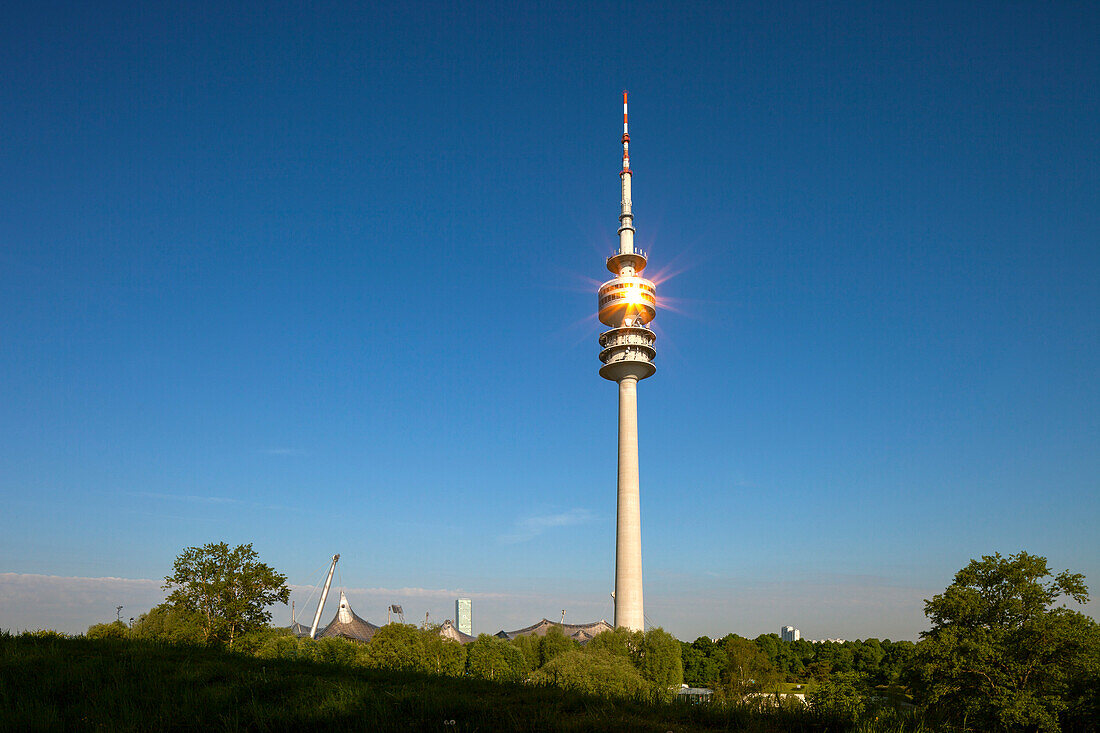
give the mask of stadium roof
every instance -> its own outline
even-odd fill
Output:
[[[545,636],[550,629],[556,627],[560,629],[565,636],[582,643],[586,642],[596,635],[605,631],[612,631],[613,627],[605,620],[583,624],[565,624],[544,619],[535,624],[515,631],[501,631],[496,634],[497,637],[512,640],[520,636]]]
[[[325,628],[317,633],[317,638],[339,637],[366,642],[370,640],[379,627],[361,618],[352,610],[344,592],[340,592],[340,605],[336,615]]]
[[[452,621],[449,619],[443,622],[439,628],[439,632],[440,636],[457,641],[464,644],[474,641],[476,637],[462,632],[454,626]]]

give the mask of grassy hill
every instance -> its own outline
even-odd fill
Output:
[[[829,731],[838,727],[805,711],[762,715],[743,708],[717,708],[602,699],[551,688],[335,666],[300,661],[259,659],[213,649],[136,641],[0,634],[0,730],[283,730],[327,727],[368,731],[656,731]]]

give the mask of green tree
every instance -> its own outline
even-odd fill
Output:
[[[538,684],[547,684],[605,697],[621,697],[625,698],[648,697],[653,692],[653,687],[626,658],[603,649],[574,649],[558,655],[531,676],[531,682]]]
[[[805,639],[800,639],[792,642],[788,642],[788,645],[793,654],[797,657],[803,667],[807,667],[814,662],[816,654],[815,645],[811,642]]]
[[[777,634],[771,633],[760,635],[753,640],[756,645],[765,655],[770,663],[777,673],[782,673],[786,671],[779,662],[780,648],[785,645]]]
[[[586,650],[601,650],[628,659],[632,664],[636,664],[639,649],[641,648],[643,635],[641,631],[633,631],[624,627],[618,627],[612,630],[602,632],[591,639],[586,646]]]
[[[884,648],[878,639],[873,638],[860,642],[856,642],[852,645],[855,671],[862,677],[869,681],[876,680],[881,677],[881,666],[886,654]]]
[[[892,642],[888,640],[883,642],[883,647],[886,653],[885,657],[880,667],[881,671],[879,680],[879,684],[896,684],[900,682],[902,676],[911,666],[912,657],[915,651],[915,644],[910,641],[902,641]]]
[[[265,608],[277,602],[286,603],[289,598],[286,577],[258,560],[250,543],[231,549],[223,542],[187,548],[176,558],[172,575],[166,577],[163,588],[171,591],[166,601],[171,607],[199,614],[204,642],[225,642],[231,649],[236,636],[261,627],[271,622],[271,615]]]
[[[773,690],[777,686],[778,676],[767,657],[753,641],[735,636],[724,639],[727,662],[719,688],[723,694],[731,699],[739,700],[751,693]]]
[[[201,614],[184,608],[176,608],[164,602],[141,616],[135,621],[132,632],[134,637],[142,639],[161,641],[179,644],[201,644],[205,639]]]
[[[526,663],[522,653],[511,644],[496,637],[482,634],[467,646],[467,671],[470,676],[497,681],[517,681],[523,678]]]
[[[645,632],[620,627],[613,630],[602,632],[591,639],[586,646],[585,651],[602,651],[629,660],[636,670],[663,695],[671,687],[679,687],[684,678],[680,642],[661,628],[655,628]]]
[[[852,671],[854,660],[854,655],[852,649],[841,643],[831,642],[816,643],[816,653],[815,662],[827,665],[830,673],[837,672],[846,673]]]
[[[364,650],[364,658],[367,666],[383,669],[411,671],[428,671],[427,652],[424,633],[414,625],[397,623],[389,623],[377,630]]]
[[[839,673],[822,682],[807,695],[807,701],[816,712],[821,712],[835,717],[850,725],[855,723],[865,707],[865,700],[860,690],[857,675],[853,673]]]
[[[683,668],[683,679],[687,684],[697,687],[710,687],[717,684],[719,672],[719,665],[713,658],[709,657],[692,643],[681,642],[681,653]]]
[[[114,622],[97,624],[90,626],[86,634],[87,638],[94,639],[123,638],[129,636],[129,630],[125,624],[117,620]]]
[[[420,632],[424,635],[424,648],[425,656],[422,668],[429,673],[448,676],[460,676],[464,674],[466,666],[467,654],[466,648],[460,643],[451,639],[442,637],[435,628]]]
[[[683,680],[683,672],[680,642],[659,626],[645,632],[642,636],[640,650],[636,657],[635,666],[644,678],[653,684],[661,697],[671,697],[673,688],[679,688]]]
[[[567,637],[561,629],[557,627],[551,627],[539,642],[540,662],[541,667],[558,655],[576,648],[575,642]]]
[[[366,657],[366,652],[370,645],[364,645],[360,642],[340,637],[328,637],[311,641],[309,638],[299,640],[304,643],[304,650],[311,660],[333,665],[356,666],[370,666]]]
[[[691,646],[705,656],[705,660],[701,666],[700,680],[705,686],[716,687],[727,664],[727,658],[723,648],[709,637],[703,636],[696,639]],[[685,680],[687,680],[687,673],[685,668]]]
[[[521,652],[524,658],[524,673],[525,675],[539,668],[541,664],[540,647],[541,643],[541,639],[534,635],[523,635],[515,638],[510,643]]]
[[[1089,687],[1080,681],[1096,680],[1100,659],[1100,633],[1094,620],[1056,603],[1062,596],[1084,604],[1088,599],[1084,576],[1066,571],[1053,576],[1045,558],[1022,552],[1003,558],[999,553],[972,561],[955,575],[953,584],[924,604],[931,626],[917,645],[913,682],[918,701],[943,713],[952,721],[970,729],[1059,731],[1059,715],[1090,703],[1081,699]]]

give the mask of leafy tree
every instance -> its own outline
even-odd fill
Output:
[[[366,647],[364,655],[367,666],[384,669],[412,671],[428,671],[427,652],[424,633],[414,625],[397,623],[390,623],[377,630]]]
[[[773,689],[778,681],[778,676],[767,657],[753,641],[736,636],[726,637],[725,644],[727,663],[719,688],[723,694],[733,699],[741,699],[748,694]]]
[[[691,647],[704,656],[704,660],[700,664],[695,677],[696,682],[688,681],[687,662],[684,662],[685,674],[685,680],[694,685],[701,684],[710,687],[716,687],[719,682],[722,672],[727,667],[727,658],[723,647],[708,637],[702,636],[692,642]]]
[[[541,656],[540,651],[541,639],[534,635],[525,635],[514,638],[510,643],[521,652],[524,658],[524,673],[525,675],[539,668],[541,664]]]
[[[366,653],[370,645],[364,645],[360,642],[340,637],[328,637],[320,639],[312,640],[305,638],[300,640],[309,659],[315,661],[333,665],[356,666],[370,666]]]
[[[822,660],[815,660],[805,669],[813,680],[823,680],[828,679],[832,671],[832,666],[830,662]]]
[[[575,648],[576,644],[572,640],[565,636],[564,632],[559,627],[551,627],[539,642],[540,662],[541,667],[558,655]]]
[[[846,673],[852,671],[854,660],[853,650],[847,645],[834,642],[824,642],[816,645],[816,654],[815,661],[827,664],[829,668],[829,673],[837,672]]]
[[[462,676],[465,672],[467,657],[467,650],[460,642],[440,636],[436,630],[420,631],[424,636],[424,649],[425,655],[422,666],[425,671],[433,674],[451,676]]]
[[[780,648],[785,646],[778,635],[773,633],[769,633],[760,635],[753,640],[756,645],[765,655],[772,666],[776,671],[781,673],[786,671],[781,667],[779,659]]]
[[[643,632],[620,627],[595,635],[586,646],[586,651],[602,651],[629,660],[638,672],[658,690],[666,691],[671,687],[678,687],[684,679],[680,642],[662,629],[656,628]]]
[[[681,642],[681,652],[684,682],[692,686],[701,687],[713,686],[717,684],[720,669],[717,661],[707,655],[692,643]]]
[[[639,631],[634,631],[624,627],[618,627],[612,630],[602,632],[591,639],[586,646],[586,650],[601,650],[627,659],[633,663],[636,663],[638,651],[642,644],[643,633]]]
[[[252,630],[239,636],[234,643],[234,651],[240,654],[255,656],[259,656],[260,650],[269,644],[274,638],[295,638],[289,628],[279,628],[268,626]]]
[[[236,637],[245,632],[259,628],[270,622],[272,616],[265,608],[277,602],[286,603],[289,598],[286,577],[258,560],[250,543],[231,549],[223,542],[187,548],[176,558],[172,575],[166,577],[163,588],[171,591],[166,601],[171,607],[199,614],[204,642],[224,642],[231,648]]]
[[[123,638],[129,636],[129,630],[125,624],[117,620],[114,622],[97,624],[90,626],[86,634],[87,638],[94,639]]]
[[[788,642],[788,646],[791,651],[799,660],[803,667],[807,667],[814,661],[816,654],[815,645],[807,639],[800,639],[792,642]]]
[[[886,653],[878,639],[873,638],[853,644],[854,667],[857,673],[869,679],[878,674]]]
[[[1003,558],[999,553],[972,561],[955,575],[954,582],[924,605],[932,627],[917,645],[913,683],[920,703],[944,713],[950,720],[970,729],[1060,731],[1059,714],[1089,704],[1081,680],[1096,680],[1100,661],[1100,632],[1094,620],[1056,603],[1062,596],[1084,604],[1088,597],[1083,575],[1065,571],[1053,576],[1045,558],[1022,552]]]
[[[850,673],[838,673],[832,677],[822,682],[807,695],[807,701],[814,710],[836,717],[848,724],[855,724],[865,707],[865,700],[859,689],[857,675]]]
[[[903,674],[911,665],[911,660],[915,650],[915,644],[910,641],[904,641],[890,642],[888,640],[883,642],[885,656],[880,666],[879,676],[876,681],[880,684],[894,684],[899,683]]]
[[[653,687],[626,658],[603,649],[574,649],[558,655],[531,676],[531,682],[538,684],[547,684],[605,697],[633,698],[651,695]]]
[[[497,681],[517,681],[523,678],[525,663],[524,657],[518,649],[502,639],[482,633],[467,648],[467,671],[470,676]]]
[[[253,656],[266,659],[311,659],[310,648],[315,645],[314,640],[304,639],[288,634],[249,635],[249,641],[254,643]],[[241,646],[245,646],[242,639]]]
[[[205,639],[201,614],[182,608],[175,608],[165,602],[141,615],[134,624],[132,631],[133,636],[140,639],[154,640],[180,644],[193,644],[202,643]]]
[[[661,697],[671,697],[671,688],[679,688],[683,680],[683,671],[680,644],[673,636],[658,626],[645,632],[642,637],[642,642],[635,664],[642,677],[654,684]]]

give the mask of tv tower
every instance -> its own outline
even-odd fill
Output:
[[[618,251],[607,259],[607,268],[616,276],[598,289],[598,318],[610,329],[600,335],[601,377],[619,383],[616,557],[614,625],[644,631],[641,553],[637,404],[637,383],[655,373],[655,335],[647,325],[656,315],[656,288],[653,282],[640,276],[647,263],[646,254],[635,249],[631,193],[631,178],[627,116],[627,92],[623,91],[623,150]]]

